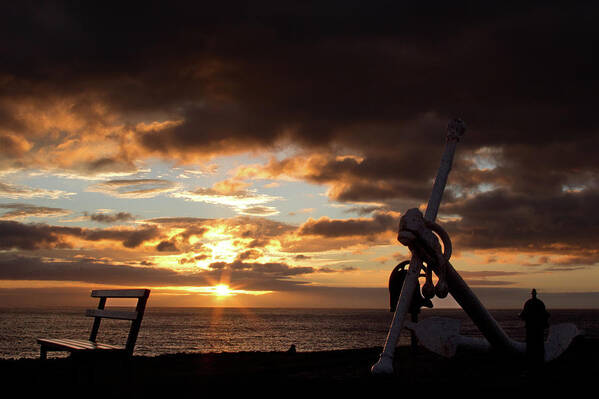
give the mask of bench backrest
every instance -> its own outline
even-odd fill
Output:
[[[92,290],[91,297],[100,298],[97,309],[90,309],[86,311],[86,316],[95,318],[92,328],[89,340],[95,343],[100,323],[102,318],[128,320],[132,321],[125,348],[127,354],[132,355],[140,328],[148,297],[150,293],[150,289],[123,289],[121,290]],[[137,298],[138,300],[135,311],[111,310],[104,310],[107,298]]]

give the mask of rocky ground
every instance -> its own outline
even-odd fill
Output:
[[[443,358],[420,348],[398,347],[396,355],[396,370],[394,375],[386,377],[373,377],[368,370],[377,359],[382,348],[372,348],[319,352],[299,352],[292,354],[281,352],[252,352],[160,355],[156,357],[135,357],[128,363],[113,359],[50,359],[43,364],[35,359],[0,360],[0,379],[5,390],[16,388],[23,396],[55,393],[88,397],[96,395],[139,397],[170,395],[171,391],[197,395],[210,392],[249,394],[253,392],[268,395],[288,395],[331,392],[354,394],[374,393],[384,391],[398,393],[416,391],[423,395],[452,391],[486,396],[496,394],[577,392],[585,387],[595,388],[599,380],[599,340],[580,338],[558,359],[537,370],[529,370],[523,360],[505,357],[497,353],[484,354],[463,352],[450,359]]]

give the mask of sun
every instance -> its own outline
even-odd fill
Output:
[[[227,285],[221,284],[213,287],[215,295],[220,297],[224,296],[228,296],[232,295],[233,292]]]

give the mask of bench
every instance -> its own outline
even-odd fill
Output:
[[[36,340],[40,345],[40,359],[45,360],[49,351],[67,351],[72,354],[89,354],[93,353],[114,354],[120,354],[131,357],[133,352],[141,324],[147,301],[150,293],[150,289],[125,289],[121,290],[93,290],[90,297],[99,298],[98,309],[86,310],[86,316],[94,318],[89,340],[62,339],[51,339],[41,338]],[[102,318],[112,319],[131,320],[131,325],[126,344],[124,347],[95,342]],[[105,307],[107,298],[136,298],[138,299],[135,311],[111,310],[106,310]]]

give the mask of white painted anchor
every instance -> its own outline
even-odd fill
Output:
[[[461,321],[456,319],[440,317],[429,317],[417,323],[406,321],[405,327],[416,334],[420,344],[429,350],[435,353],[448,358],[453,357],[459,349],[484,352],[490,351],[493,348],[487,339],[483,338],[460,335]],[[557,358],[567,349],[575,337],[584,333],[571,323],[560,323],[562,324],[551,325],[549,329],[548,337],[544,345],[544,361],[548,362]],[[526,343],[516,341],[519,353],[525,353],[526,349]]]
[[[459,334],[459,321],[438,318],[426,319],[418,323],[410,323],[406,324],[420,339],[424,346],[439,354],[453,356],[459,347],[484,350],[492,347],[514,354],[523,354],[527,344],[511,339],[494,319],[454,268],[449,261],[451,254],[451,241],[446,233],[435,221],[453,159],[457,142],[464,133],[466,127],[461,120],[453,120],[448,124],[447,143],[424,217],[418,209],[411,209],[402,216],[398,240],[409,247],[412,253],[410,265],[387,337],[384,348],[377,363],[370,368],[373,374],[393,374],[393,359],[396,345],[415,291],[418,287],[418,278],[425,260],[427,264],[427,281],[422,289],[425,296],[432,297],[435,293],[440,297],[446,296],[448,291],[465,311],[477,326],[485,338],[466,337]],[[575,325],[568,323],[552,327],[548,340],[545,344],[545,361],[551,360],[563,352],[580,332]],[[440,278],[436,287],[432,288],[431,270],[435,271]],[[443,254],[433,231],[437,232],[443,241],[444,247]]]

